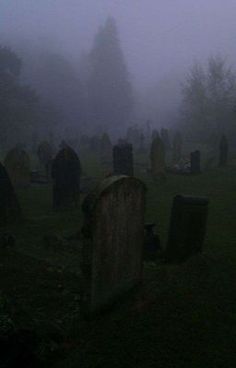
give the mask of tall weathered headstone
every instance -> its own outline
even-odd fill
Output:
[[[26,153],[27,152],[19,147],[16,147],[11,150],[8,153],[5,158],[4,165],[7,171],[11,181],[14,187],[25,187],[29,185],[30,183],[30,160],[29,155]]]
[[[133,177],[121,176],[114,176],[104,180],[96,189],[87,196],[82,206],[84,216],[83,237],[84,235],[82,270],[84,281],[83,309],[86,314],[92,314],[105,308],[140,282],[142,278],[143,248],[144,234],[145,187],[141,181]]]
[[[190,163],[191,165],[190,170],[192,174],[199,174],[201,171],[201,157],[200,152],[201,151],[197,150],[193,152],[191,152],[190,159]]]
[[[113,147],[113,171],[114,175],[124,175],[133,176],[134,173],[133,168],[133,152],[132,145],[128,143],[125,141],[120,141],[118,144]]]
[[[227,165],[228,157],[228,141],[225,135],[222,135],[220,142],[219,149],[219,166],[222,167],[226,166]]]
[[[182,136],[180,132],[176,132],[173,139],[172,150],[172,158],[173,164],[178,164],[182,157],[182,147],[183,145]]]
[[[67,146],[62,149],[58,153],[52,163],[52,168],[51,172],[53,181],[53,208],[55,209],[66,208],[72,206],[77,206],[79,202],[80,184],[81,168],[80,161],[77,155],[71,147]]]
[[[38,148],[37,154],[40,162],[43,166],[45,170],[47,178],[48,177],[49,177],[52,161],[53,153],[52,148],[48,142],[46,141],[42,142],[41,142]]]
[[[195,254],[201,252],[206,232],[206,228],[208,209],[208,199],[204,197],[196,197],[177,195],[173,201],[168,240],[166,251],[166,261],[183,261]]]
[[[9,177],[7,172],[3,165],[0,162],[0,226],[4,226],[15,221],[20,219],[21,217],[21,210],[15,193]]]
[[[164,175],[165,173],[166,166],[165,159],[165,149],[164,144],[158,134],[153,140],[152,142],[150,154],[151,168],[151,170],[153,177],[160,177]]]

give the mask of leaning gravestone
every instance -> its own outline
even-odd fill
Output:
[[[65,208],[73,206],[77,206],[79,201],[80,185],[81,167],[79,159],[77,155],[72,148],[66,146],[62,148],[56,156],[52,163],[51,173],[53,181],[53,208],[56,209]]]
[[[133,151],[132,144],[130,144],[125,141],[120,141],[119,144],[115,145],[113,148],[113,171],[114,175],[124,175],[133,176]]]
[[[191,174],[199,174],[201,171],[201,167],[200,163],[201,159],[200,151],[199,150],[195,150],[197,151],[191,152],[190,158],[191,164],[190,162],[191,168],[190,167]]]
[[[90,315],[105,309],[120,296],[134,287],[141,281],[142,275],[144,227],[145,193],[145,186],[141,181],[133,177],[121,176],[114,176],[104,180],[96,189],[87,196],[83,203],[82,208],[84,213],[83,240],[82,272],[84,280],[83,301],[83,309],[85,314]]]
[[[20,219],[21,215],[21,210],[15,193],[9,177],[7,172],[3,165],[0,162],[0,226],[5,226],[10,223],[14,222]]]
[[[219,159],[219,166],[222,167],[226,166],[227,165],[228,157],[228,141],[225,135],[222,135],[220,142],[219,148],[220,152]]]
[[[45,170],[47,178],[48,176],[49,178],[51,164],[52,162],[53,153],[51,145],[46,141],[42,142],[41,142],[38,148],[37,152],[40,163],[42,164]]]
[[[166,251],[166,260],[171,262],[174,261],[180,262],[185,260],[191,256],[202,251],[203,242],[205,237],[208,208],[208,199],[203,197],[196,197],[177,195],[173,201],[168,240]]]
[[[18,187],[25,187],[29,185],[30,183],[30,160],[29,156],[26,152],[26,151],[18,147],[16,147],[11,150],[10,150],[6,156],[4,163],[4,165],[7,171],[13,186]]]
[[[160,177],[164,175],[165,173],[166,166],[165,159],[165,148],[163,143],[158,134],[153,140],[152,142],[150,154],[151,168],[151,170],[153,177]]]

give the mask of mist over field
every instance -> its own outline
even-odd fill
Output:
[[[143,0],[116,1],[106,0],[54,0],[29,1],[5,0],[0,3],[0,45],[8,47],[22,59],[21,81],[34,89],[39,98],[54,110],[49,119],[55,121],[50,130],[58,131],[62,134],[76,129],[80,132],[97,133],[103,129],[116,136],[121,136],[129,125],[143,125],[150,118],[153,128],[175,127],[184,119],[181,115],[183,95],[182,91],[186,78],[194,64],[199,63],[205,68],[210,58],[222,58],[225,67],[235,69],[236,52],[234,35],[236,31],[235,17],[236,13],[236,2],[229,0],[224,3],[220,0],[199,1],[187,0],[169,1]],[[118,114],[114,111],[107,112],[113,102],[107,100],[107,105],[99,109],[106,113],[91,108],[91,98],[95,104],[102,106],[103,102],[90,97],[88,90],[88,80],[91,75],[91,55],[96,43],[95,38],[110,16],[114,20],[120,50],[122,54],[117,64],[124,63],[126,76],[121,77],[129,83],[130,91],[120,94],[127,96],[128,101],[125,108],[123,103],[116,103],[119,111],[126,109],[126,113]],[[99,93],[106,97],[99,81],[93,80]],[[123,129],[115,129],[120,123]],[[93,117],[100,115],[98,121]],[[102,79],[106,79],[105,70]],[[117,102],[119,97],[113,96]]]

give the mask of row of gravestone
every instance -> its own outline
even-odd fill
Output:
[[[85,198],[82,207],[84,215],[84,222],[82,230],[83,237],[82,258],[81,268],[83,277],[82,306],[85,314],[92,314],[107,307],[119,297],[142,281],[142,274],[144,255],[144,231],[145,197],[146,188],[140,180],[130,176],[113,176],[106,179]],[[197,198],[178,196],[174,198],[169,233],[169,238],[164,258],[168,261],[181,261],[186,259],[191,255],[201,251],[203,241],[205,236],[208,200],[204,198]],[[4,226],[10,221],[21,217],[21,212],[14,191],[5,168],[0,164],[0,190],[1,196],[0,225]],[[63,167],[59,166],[52,169],[60,171]],[[60,154],[63,152],[69,154],[63,149]],[[70,170],[75,169],[71,165]]]
[[[180,135],[176,135],[176,139],[175,139],[173,148],[174,155],[173,160],[174,166],[168,169],[167,170],[173,173],[180,174],[199,174],[201,171],[201,154],[199,150],[190,153],[190,159],[189,163],[181,162],[182,148],[182,139]],[[166,153],[165,145],[163,141],[157,133],[153,139],[151,146],[150,156],[151,166],[151,171],[154,177],[159,177],[164,175],[166,170]],[[228,159],[228,141],[225,135],[222,135],[219,146],[219,161],[218,166],[223,167],[227,165]]]
[[[45,141],[40,144],[38,148],[38,156],[41,163],[45,169],[46,177],[37,178],[38,173],[30,172],[30,159],[27,153],[23,150],[17,147],[11,150],[6,156],[4,164],[8,172],[14,186],[25,186],[29,184],[30,180],[35,181],[47,182],[50,177],[51,170],[54,181],[63,183],[63,176],[68,176],[68,181],[73,180],[79,184],[81,173],[81,167],[75,152],[64,142],[61,146],[61,150],[53,161],[53,152],[50,144]],[[108,167],[111,155],[113,155],[113,174],[118,175],[122,174],[127,175],[133,175],[133,146],[125,141],[120,140],[118,144],[112,147],[107,135],[103,135],[103,141],[104,143],[103,148],[102,163]],[[150,152],[151,172],[154,177],[164,176],[166,170],[165,149],[165,145],[160,137],[157,133],[153,138]],[[190,159],[190,166],[182,166],[178,164],[169,171],[175,173],[186,173],[196,174],[200,173],[200,151],[191,152]],[[228,159],[228,145],[227,138],[223,135],[220,142],[219,166],[226,166]],[[176,153],[176,159],[181,157],[181,137],[176,135],[175,149]],[[70,178],[70,168],[77,165],[77,173],[75,176],[72,169],[72,178]],[[57,191],[58,185],[55,186]],[[62,173],[64,169],[65,174]],[[70,183],[66,185],[69,187]]]
[[[82,206],[84,214],[84,224],[82,229],[83,237],[83,250],[81,267],[83,278],[82,306],[85,314],[90,315],[107,308],[112,303],[141,282],[142,278],[144,254],[144,227],[145,195],[146,189],[143,183],[134,177],[120,176],[106,179],[92,192],[85,199]],[[185,261],[191,255],[201,252],[206,230],[208,203],[208,198],[195,198],[181,195],[174,197],[169,232],[169,237],[164,257],[167,262]]]

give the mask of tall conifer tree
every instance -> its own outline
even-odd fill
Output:
[[[90,56],[90,74],[88,82],[88,95],[89,119],[94,129],[98,132],[102,130],[111,132],[112,131],[118,134],[122,133],[127,125],[131,116],[133,106],[132,93],[132,89],[124,58],[120,45],[116,24],[114,18],[108,18],[104,26],[100,28],[95,38],[93,47]]]

